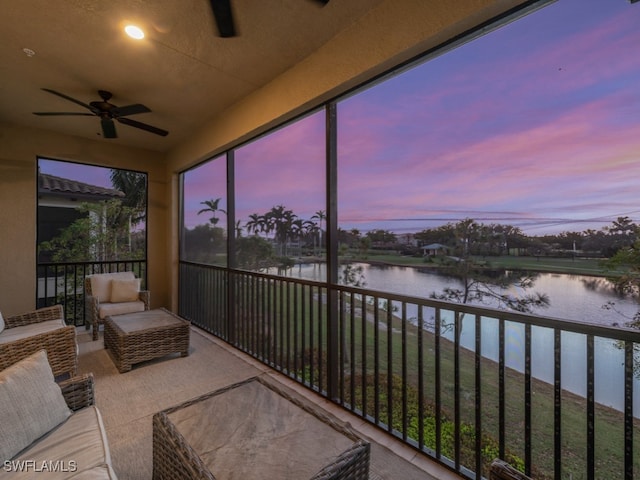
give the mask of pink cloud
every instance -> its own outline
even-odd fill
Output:
[[[492,218],[511,217],[530,221],[543,217],[585,219],[609,216],[636,209],[635,180],[640,174],[637,103],[637,86],[640,79],[640,58],[634,53],[640,41],[638,10],[624,5],[608,6],[608,12],[616,8],[622,13],[606,18],[574,18],[575,4],[560,1],[530,16],[339,103],[338,108],[339,208],[341,224],[410,218],[457,218],[470,214]],[[300,214],[324,208],[324,119],[321,112],[236,150],[238,218],[282,204]],[[605,10],[601,3],[593,2],[584,11],[586,16],[595,7]]]

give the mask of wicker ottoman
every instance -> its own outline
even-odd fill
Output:
[[[105,318],[104,343],[120,373],[130,371],[133,364],[161,357],[173,353],[179,353],[184,357],[189,355],[190,323],[165,309],[157,309]]]

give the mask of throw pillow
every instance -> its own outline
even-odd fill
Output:
[[[112,280],[116,279],[121,280],[133,280],[135,277],[133,271],[129,271],[125,272],[117,272],[102,274],[93,274],[87,277],[90,279],[92,296],[97,298],[99,303],[107,302],[111,302],[111,288]]]
[[[130,302],[138,300],[140,288],[140,279],[125,280],[113,279],[111,285],[111,302],[113,303]]]
[[[0,314],[0,334],[5,328],[5,323],[1,311]]]
[[[67,419],[71,414],[59,387],[55,381],[45,350],[41,350],[0,372],[0,439],[0,461],[3,462],[12,458],[40,437]]]

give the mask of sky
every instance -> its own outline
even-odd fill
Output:
[[[562,0],[549,6],[347,100],[338,111],[341,138],[358,138],[339,145],[339,158],[350,182],[341,182],[341,223],[353,223],[362,230],[379,227],[409,231],[471,217],[487,223],[509,223],[532,235],[571,230],[598,229],[620,216],[640,217],[636,183],[640,175],[640,46],[640,6],[617,0]]]
[[[352,96],[338,102],[338,192],[339,226],[345,229],[357,228],[363,232],[379,227],[400,232],[417,231],[470,217],[484,223],[505,223],[520,227],[525,234],[534,235],[601,228],[620,216],[628,216],[640,223],[640,204],[637,193],[640,168],[640,4],[631,4],[626,0],[561,0]],[[244,222],[251,213],[263,214],[275,205],[283,205],[308,220],[317,210],[325,210],[324,119],[322,110],[236,150],[236,217]],[[219,207],[226,209],[225,160],[219,158],[185,174],[185,219],[187,227],[206,222],[208,216],[196,214],[204,200],[223,198]]]
[[[53,175],[60,177],[83,182],[91,185],[109,188],[112,188],[110,177],[110,169],[106,168],[72,162],[54,160],[43,157],[39,159],[38,165],[41,173]]]

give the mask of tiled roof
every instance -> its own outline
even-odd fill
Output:
[[[74,194],[84,196],[119,197],[123,197],[126,195],[123,192],[116,190],[88,184],[47,174],[39,173],[39,193]]]

